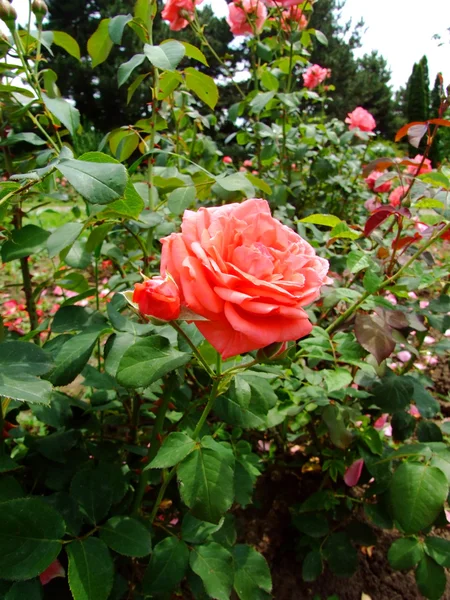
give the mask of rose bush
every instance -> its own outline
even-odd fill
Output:
[[[183,302],[189,309],[209,320],[196,323],[203,335],[225,358],[264,347],[272,343],[298,339],[308,334],[313,328],[303,308],[318,297],[321,286],[327,283],[328,261],[317,256],[313,248],[295,232],[272,217],[268,203],[260,199],[249,199],[242,203],[213,208],[201,208],[198,212],[188,211],[184,213],[181,233],[174,233],[162,240],[161,274],[168,273],[177,282]]]

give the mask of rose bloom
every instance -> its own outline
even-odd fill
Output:
[[[349,124],[349,128],[350,130],[358,128],[362,131],[371,132],[376,128],[376,122],[373,116],[368,111],[361,107],[356,107],[354,111],[348,114],[345,120],[345,123]]]
[[[320,67],[320,65],[314,64],[306,70],[303,74],[304,84],[308,89],[312,89],[316,87],[331,75],[331,71],[328,69]]]
[[[289,32],[298,28],[299,30],[306,28],[308,22],[306,17],[304,14],[302,9],[297,6],[292,6],[291,8],[282,12],[281,19],[281,26],[283,30]]]
[[[419,171],[420,162],[421,163],[424,156],[417,154],[410,162],[415,162],[418,166],[409,165],[406,170],[406,172],[414,176],[430,172],[432,169],[432,167],[430,159],[426,158],[425,159],[422,166]]]
[[[169,21],[169,28],[174,31],[178,31],[186,27],[190,22],[185,18],[186,16],[190,17],[194,16],[195,6],[201,4],[202,0],[167,0],[164,8],[161,13],[162,19]]]
[[[364,207],[370,212],[373,212],[381,206],[381,201],[378,197],[374,196],[370,198],[364,203]]]
[[[391,188],[392,182],[390,181],[386,181],[382,183],[378,184],[376,183],[378,179],[384,175],[386,171],[381,172],[379,171],[372,171],[369,175],[365,180],[370,190],[380,193],[389,192]]]
[[[232,164],[233,162],[232,158],[229,156],[225,156],[222,158],[222,162],[225,164]]]
[[[262,0],[235,0],[228,5],[229,13],[227,20],[231,30],[234,35],[250,35],[261,32],[267,17],[267,10]]]
[[[181,307],[179,290],[177,284],[169,277],[162,278],[158,276],[151,279],[147,279],[142,283],[135,284],[132,301],[139,306],[139,311],[144,315],[148,315],[163,320],[168,321],[177,319],[180,314]]]
[[[406,186],[398,186],[390,193],[389,198],[389,204],[394,207],[397,207],[401,205],[401,201],[405,195],[408,189]]]
[[[311,303],[319,296],[321,286],[329,281],[327,277],[328,261],[316,256],[314,249],[295,232],[271,216],[269,204],[263,199],[248,199],[242,203],[210,208],[201,208],[196,212],[185,210],[180,233],[174,233],[162,239],[161,273],[170,273],[180,289],[182,304],[207,321],[196,321],[197,327],[214,348],[225,358],[262,348],[274,343],[295,340],[310,333],[312,326],[302,307]]]

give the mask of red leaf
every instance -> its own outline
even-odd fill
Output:
[[[418,148],[421,140],[428,130],[428,125],[418,124],[419,125],[414,125],[409,128],[408,133],[408,141],[413,147]]]
[[[364,234],[366,237],[370,235],[371,232],[387,219],[391,215],[396,213],[395,207],[390,206],[384,206],[377,209],[371,214],[366,223],[364,229]]]
[[[405,249],[410,245],[415,242],[423,238],[422,237],[419,233],[415,232],[414,236],[405,236],[399,239],[400,240],[395,240],[392,244],[392,248],[396,250],[399,250],[405,248]]]
[[[366,178],[372,171],[376,170],[381,172],[388,168],[397,164],[397,161],[391,158],[387,157],[381,157],[383,158],[378,158],[372,161],[363,168],[363,174]]]
[[[407,124],[400,128],[397,133],[395,137],[396,142],[403,138],[407,134],[409,130],[412,126],[421,125],[426,125],[426,122],[412,122]]]
[[[437,118],[429,120],[429,123],[443,126],[448,127],[450,127],[450,121],[445,119]]]
[[[373,355],[379,364],[391,355],[395,348],[396,344],[391,334],[391,329],[381,317],[377,315],[369,315],[358,312],[355,322],[355,334],[358,341],[363,348]]]

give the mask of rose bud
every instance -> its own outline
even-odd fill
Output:
[[[33,0],[31,7],[32,11],[36,18],[38,25],[41,25],[44,17],[45,17],[48,12],[48,8],[46,4],[43,0]]]
[[[171,277],[167,275],[165,278],[158,276],[151,279],[147,279],[142,283],[136,283],[132,299],[133,303],[137,304],[141,314],[151,316],[166,321],[177,320],[181,311],[180,293],[177,285]]]
[[[13,6],[6,0],[0,0],[0,19],[4,21],[10,31],[14,33],[15,27],[15,22],[17,18],[17,13]]]

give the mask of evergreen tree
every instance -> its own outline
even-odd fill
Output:
[[[430,112],[430,84],[429,71],[427,57],[424,55],[420,61],[422,67],[423,73],[424,84],[425,104],[427,108],[427,118],[429,118]]]
[[[414,64],[412,73],[408,81],[407,88],[407,92],[406,115],[408,122],[419,121],[424,121],[428,119],[429,107],[427,100],[429,93],[426,89],[424,69],[421,62]]]

